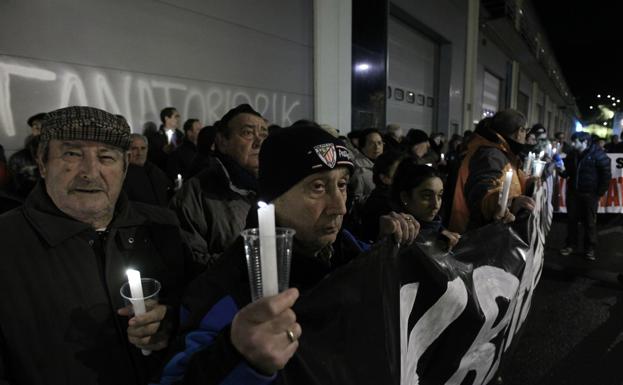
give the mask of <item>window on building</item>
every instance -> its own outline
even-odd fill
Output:
[[[485,70],[484,73],[484,77],[482,109],[482,118],[492,116],[499,110],[500,96],[501,83],[501,79],[497,77],[489,72]]]

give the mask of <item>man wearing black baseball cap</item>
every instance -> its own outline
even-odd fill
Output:
[[[0,243],[2,247],[2,268],[0,272],[0,290],[7,294],[0,303],[0,358],[0,382],[23,384],[71,383],[76,384],[146,384],[158,368],[158,356],[162,355],[178,313],[176,295],[181,289],[185,259],[191,259],[182,241],[176,219],[168,210],[128,201],[121,189],[128,164],[130,129],[125,119],[102,110],[90,107],[67,107],[50,112],[43,121],[38,152],[38,162],[42,178],[22,206],[0,216]],[[154,278],[161,282],[160,300],[143,315],[130,316],[130,311],[119,294],[119,289],[126,280],[125,271],[131,267],[137,269],[146,277]],[[139,348],[154,351],[150,357],[143,357]]]
[[[224,254],[218,266],[202,275],[190,285],[183,303],[182,314],[188,315],[182,322],[188,332],[184,338],[185,346],[165,367],[161,384],[170,384],[182,380],[188,384],[217,384],[226,382],[248,384],[288,383],[293,384],[316,384],[317,380],[301,371],[301,361],[294,362],[282,372],[299,347],[298,339],[303,331],[292,308],[300,293],[310,291],[325,277],[357,256],[362,250],[361,245],[341,227],[346,208],[346,196],[349,177],[353,169],[352,155],[341,141],[313,123],[288,127],[268,137],[262,146],[259,158],[259,196],[262,201],[275,203],[275,225],[295,229],[291,263],[290,284],[291,288],[277,295],[263,298],[251,304],[247,267],[241,238]],[[419,225],[412,216],[393,213],[383,219],[380,236],[393,236],[396,241],[407,244],[413,242],[419,231]],[[257,222],[256,210],[251,210],[248,221],[249,227],[255,227]]]

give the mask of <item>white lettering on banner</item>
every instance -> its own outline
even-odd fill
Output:
[[[473,270],[473,278],[475,293],[485,318],[484,324],[471,346],[463,357],[458,369],[445,384],[461,384],[468,373],[473,370],[476,374],[472,384],[487,384],[496,373],[503,349],[499,350],[496,355],[496,347],[491,341],[508,327],[512,314],[510,309],[505,309],[505,313],[497,324],[492,326],[498,317],[499,309],[496,299],[500,297],[506,299],[509,303],[516,297],[519,281],[515,276],[499,268],[491,266],[483,266]]]
[[[408,284],[401,287],[400,294],[401,350],[401,384],[418,384],[417,365],[421,356],[449,325],[460,316],[467,304],[468,294],[464,283],[459,277],[448,283],[446,291],[437,301],[417,322],[407,337],[408,329],[408,315],[412,310],[419,284]]]
[[[0,124],[5,130],[6,135],[14,137],[16,133],[11,105],[11,76],[19,76],[25,78],[48,82],[56,80],[57,76],[54,72],[31,66],[8,63],[4,63],[0,61]]]
[[[607,191],[600,201],[598,208],[598,213],[623,213],[623,154],[607,154],[611,160],[611,169],[612,177]],[[567,180],[563,178],[559,178],[558,182],[559,192],[558,199],[560,212],[566,212],[566,184]]]
[[[144,122],[151,120],[159,123],[159,112],[163,107],[174,106],[183,114],[182,119],[197,118],[206,123],[214,123],[230,108],[241,103],[249,103],[272,123],[287,125],[300,118],[311,118],[311,94],[304,103],[300,97],[277,92],[268,92],[255,89],[213,84],[203,81],[172,80],[163,77],[83,66],[73,66],[52,62],[38,62],[35,66],[32,61],[0,55],[0,143],[4,143],[4,138],[17,136],[16,121],[21,122],[34,113],[72,105],[89,105],[107,110],[116,114],[123,114],[135,131]],[[36,81],[34,83],[12,82],[12,76]],[[17,93],[23,98],[18,105],[13,105],[11,97]],[[24,137],[29,132],[20,132]]]
[[[469,295],[475,300],[484,317],[484,321],[466,353],[462,356],[458,368],[447,381],[446,385],[460,385],[471,375],[469,383],[481,385],[489,383],[495,375],[503,354],[507,349],[525,321],[530,308],[534,290],[539,281],[542,270],[545,237],[552,220],[551,192],[547,187],[552,185],[550,180],[533,195],[536,203],[529,225],[530,237],[528,246],[518,237],[513,238],[519,243],[513,252],[520,253],[525,264],[519,277],[498,267],[488,265],[480,266],[472,271],[471,275],[474,291],[470,294],[461,278],[457,278],[450,282],[440,299],[425,312],[409,333],[408,328],[409,318],[413,312],[420,283],[410,283],[401,287],[400,294],[401,385],[414,385],[420,383],[417,371],[419,361],[424,354],[450,325],[465,311]],[[509,305],[500,307],[499,300]]]

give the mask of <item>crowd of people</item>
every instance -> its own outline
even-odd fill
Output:
[[[394,242],[404,248],[417,241],[442,240],[450,250],[458,245],[464,232],[498,221],[509,223],[535,207],[531,194],[543,179],[525,165],[532,151],[550,165],[545,171],[567,179],[568,242],[561,254],[570,255],[576,246],[578,223],[587,227],[584,255],[594,260],[596,207],[610,180],[610,162],[598,140],[585,133],[575,133],[568,144],[560,132],[550,139],[542,124],[528,128],[523,114],[507,109],[479,122],[474,131],[452,136],[446,144],[445,134],[412,129],[404,133],[398,125],[353,131],[344,136],[333,128],[302,119],[287,128],[274,125],[245,103],[230,110],[211,126],[203,126],[199,119],[188,118],[181,127],[180,113],[172,106],[162,109],[160,127],[149,121],[140,133],[132,133],[125,117],[90,107],[68,107],[32,116],[27,123],[32,129],[24,148],[6,160],[0,145],[0,238],[3,246],[0,288],[12,295],[0,304],[0,382],[19,384],[75,383],[89,384],[146,383],[216,384],[228,380],[234,383],[288,383],[288,378],[296,378],[297,384],[315,384],[313,376],[304,376],[296,355],[302,330],[293,309],[299,294],[313,289],[323,278],[382,242]],[[276,225],[295,229],[289,291],[252,302],[241,230],[257,226],[257,201],[275,204]],[[118,294],[129,266],[162,283],[158,304],[135,316]],[[513,170],[507,206],[498,201],[506,172]],[[613,142],[612,151],[622,144]]]

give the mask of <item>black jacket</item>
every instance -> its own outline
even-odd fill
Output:
[[[361,219],[361,235],[363,240],[375,242],[378,238],[379,234],[379,220],[381,216],[388,214],[392,211],[392,207],[389,186],[381,184],[376,187],[372,192],[361,209],[360,217]]]
[[[190,174],[192,164],[197,152],[197,146],[186,138],[184,138],[182,145],[175,149],[169,156],[167,160],[167,168],[166,173],[170,180],[176,180],[178,173],[182,176],[184,180],[188,179],[191,175]]]
[[[603,196],[608,189],[611,178],[611,161],[607,154],[594,143],[590,147],[581,153],[574,151],[570,152],[564,160],[565,170],[561,175],[568,178],[567,185],[568,191],[594,194],[598,196]]]
[[[129,164],[126,176],[124,181],[123,188],[127,195],[129,200],[165,207],[168,205],[169,197],[169,192],[172,191],[172,185],[165,173],[149,161],[142,166],[138,166],[133,164]]]
[[[157,377],[165,352],[155,352],[145,358],[136,347],[128,343],[126,334],[128,318],[117,315],[117,310],[125,305],[118,291],[126,279],[125,271],[129,266],[138,269],[144,277],[156,278],[161,283],[160,302],[169,306],[164,324],[173,325],[184,281],[185,260],[189,260],[187,249],[182,243],[176,219],[169,211],[148,205],[129,203],[123,194],[119,197],[114,218],[106,232],[96,233],[91,226],[68,217],[57,208],[47,194],[42,184],[38,184],[22,206],[0,216],[0,243],[2,247],[0,266],[0,292],[5,294],[0,302],[0,383],[30,385],[41,384],[145,384],[153,375]]]
[[[168,146],[168,138],[162,125],[159,130],[154,133],[148,135],[148,160],[153,163],[162,170],[166,172],[167,168],[167,160],[170,152],[181,145],[183,141],[184,135],[182,131],[178,129],[175,130],[172,139],[172,143]]]

